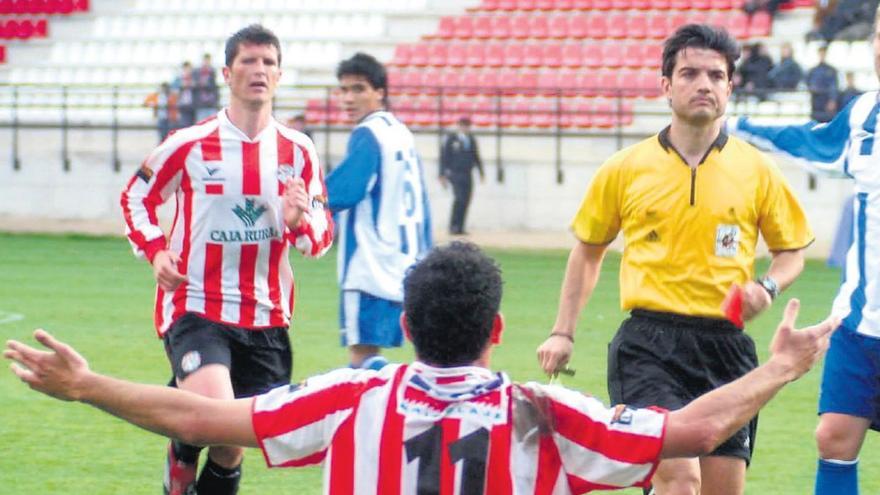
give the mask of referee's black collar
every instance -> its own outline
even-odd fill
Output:
[[[670,126],[668,124],[658,135],[658,140],[662,148],[668,153],[671,148],[686,164],[687,162],[678,150],[673,145],[669,139]],[[721,151],[729,140],[728,136],[723,127],[722,127],[719,134],[703,156],[698,164],[702,164],[706,159],[713,148],[715,148]]]

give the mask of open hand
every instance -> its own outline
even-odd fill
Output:
[[[779,325],[770,345],[771,360],[781,364],[791,373],[791,380],[795,380],[807,373],[818,360],[823,356],[829,345],[830,337],[833,332],[840,324],[839,318],[830,317],[818,324],[801,329],[795,329],[795,325],[800,303],[797,299],[791,299],[785,309],[782,321]]]
[[[55,398],[68,401],[80,399],[83,378],[90,373],[87,361],[70,346],[57,340],[44,330],[39,329],[34,332],[35,339],[51,351],[43,351],[14,340],[7,341],[3,357],[13,361],[11,369],[16,376],[33,389]]]

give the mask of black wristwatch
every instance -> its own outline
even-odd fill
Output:
[[[773,301],[778,295],[780,291],[778,285],[775,280],[768,276],[764,276],[757,279],[756,282],[767,291]]]

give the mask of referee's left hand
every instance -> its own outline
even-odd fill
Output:
[[[742,315],[743,321],[750,321],[770,306],[772,302],[772,300],[767,290],[754,281],[749,281],[743,287],[743,292]]]

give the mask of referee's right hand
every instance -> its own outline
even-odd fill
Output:
[[[564,368],[569,361],[573,351],[573,339],[560,333],[552,333],[537,349],[537,355],[540,365],[545,373],[549,376],[554,375],[559,369]]]

